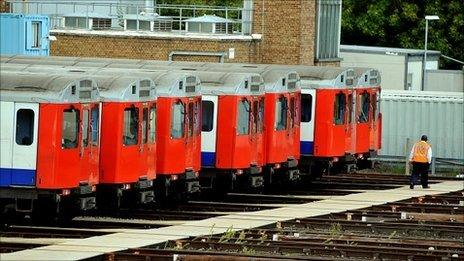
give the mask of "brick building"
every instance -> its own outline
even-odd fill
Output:
[[[142,26],[142,21],[137,22],[137,30],[94,30],[90,27],[83,29],[69,28],[65,26],[58,26],[49,33],[57,38],[51,44],[50,55],[69,56],[102,57],[167,60],[214,61],[256,63],[300,64],[313,65],[339,65],[340,20],[341,16],[341,0],[326,1],[320,0],[244,0],[244,4],[240,11],[241,32],[220,34],[212,33],[198,33],[166,31],[147,31],[139,30]],[[137,6],[137,14],[143,14],[138,10],[146,10]],[[205,25],[204,28],[211,28]],[[91,16],[87,13],[86,17]],[[124,24],[128,25],[129,21]]]

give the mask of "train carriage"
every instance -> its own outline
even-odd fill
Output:
[[[107,76],[94,76],[101,87],[102,108],[101,146],[100,169],[100,184],[98,188],[98,209],[116,209],[123,205],[133,207],[134,203],[140,204],[152,202],[154,198],[153,182],[156,176],[156,144],[155,140],[156,122],[156,94],[154,82],[148,78],[125,76],[107,74]]]
[[[264,128],[263,124],[264,118],[264,89],[263,80],[259,74],[235,73],[194,72],[201,80],[202,86],[202,177],[208,177],[215,180],[217,185],[221,183],[232,189],[235,184],[255,188],[263,186],[262,168],[264,164]]]
[[[378,70],[367,68],[357,68],[355,71],[357,78],[356,85],[354,89],[357,99],[355,100],[356,104],[356,144],[354,153],[355,153],[358,159],[358,167],[363,168],[367,167],[368,160],[371,156],[375,156],[381,147],[381,128],[382,124],[380,110],[380,86],[381,80]]]
[[[96,81],[90,77],[2,71],[0,84],[1,110],[1,163],[0,186],[2,209],[9,208],[22,212],[31,212],[34,216],[44,218],[52,214],[54,218],[59,213],[70,215],[75,214],[77,210],[88,210],[95,207],[95,192],[99,179],[99,120],[100,116],[99,101],[99,92]]]

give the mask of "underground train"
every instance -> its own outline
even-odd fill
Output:
[[[99,143],[100,95],[97,82],[90,77],[80,75],[38,74],[2,71],[0,76],[1,120],[1,151],[0,194],[2,210],[11,209],[21,212],[32,212],[32,215],[39,219],[45,218],[49,213],[74,213],[81,209],[85,210],[94,208],[96,203],[95,191],[99,181]]]
[[[333,169],[358,164],[380,149],[381,117],[379,112],[380,76],[376,70],[368,69],[329,68],[304,66],[259,65],[167,62],[110,59],[45,57],[39,58],[11,56],[2,58],[2,69],[9,71],[38,72],[46,69],[43,65],[55,66],[54,72],[62,71],[64,75],[85,77],[104,78],[110,75],[122,75],[126,78],[134,77],[151,81],[135,84],[135,91],[128,81],[123,89],[140,94],[140,86],[150,85],[158,94],[149,99],[153,104],[153,116],[149,113],[151,105],[146,104],[139,108],[143,113],[127,113],[127,118],[135,121],[121,130],[134,134],[136,128],[138,150],[144,150],[144,138],[151,130],[156,139],[152,155],[156,167],[151,169],[156,177],[154,191],[163,195],[178,191],[195,192],[199,189],[198,177],[211,170],[225,170],[235,178],[245,173],[257,174],[271,165],[273,170],[280,169],[292,170],[292,166],[284,165],[289,162],[299,163],[294,169],[302,169],[304,173],[319,173]],[[104,106],[107,89],[119,87],[105,87],[102,81],[97,100],[101,101],[102,113],[101,126],[90,120],[88,128],[101,139],[99,149],[104,150],[103,140],[111,134],[104,134]],[[244,115],[249,124],[243,124],[243,132],[248,131],[246,138],[239,136],[240,113]],[[269,150],[281,152],[285,158],[276,163],[271,161]],[[137,183],[122,182],[122,189],[137,188]],[[257,185],[261,182],[260,175],[255,175],[256,179],[249,184]],[[97,164],[102,171],[104,161],[101,154]],[[248,147],[240,147],[239,138],[244,138]],[[238,164],[242,157],[246,158],[246,165]],[[261,86],[255,92],[251,91],[251,86]],[[154,126],[148,126],[152,118],[156,118]],[[216,145],[212,145],[204,140],[215,140]],[[144,180],[143,175],[139,175],[136,182]],[[220,165],[225,161],[230,161],[231,165]],[[242,92],[249,87],[250,95]],[[217,131],[209,133],[212,126]],[[233,137],[235,143],[231,144],[231,139],[226,137]],[[102,133],[94,132],[101,127]],[[284,135],[271,137],[280,132]],[[139,97],[138,103],[145,104]],[[122,118],[126,114],[119,111]],[[145,198],[152,199],[150,193]],[[102,181],[93,184],[106,184]],[[119,138],[123,144],[125,138]]]

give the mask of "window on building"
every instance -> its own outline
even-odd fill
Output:
[[[317,21],[316,58],[321,60],[326,59],[330,59],[339,58],[340,31],[341,27],[341,16],[342,0],[333,0],[329,1],[317,0]]]
[[[308,94],[302,94],[301,97],[301,106],[302,104],[301,113],[301,122],[310,122],[312,118],[312,95]]]
[[[41,28],[42,22],[38,21],[35,21],[31,23],[32,29],[32,43],[31,47],[34,48],[40,48],[41,46]]]
[[[240,101],[239,100],[238,107],[237,130],[238,135],[244,135],[249,134],[250,116],[250,103],[248,100],[244,99]]]
[[[126,108],[124,111],[124,115],[123,144],[126,145],[134,145],[138,144],[138,130],[139,122],[138,118],[139,112],[138,108],[130,107],[132,108]]]
[[[82,121],[83,127],[82,139],[83,141],[83,147],[87,147],[89,142],[89,132],[88,134],[89,128],[89,109],[88,111],[87,109],[83,111],[83,123]]]
[[[202,102],[202,131],[207,132],[208,132],[212,131],[213,127],[214,113],[214,105],[212,101],[208,101],[204,100]]]
[[[365,92],[364,93],[360,95],[359,111],[358,120],[359,123],[363,123],[368,122],[369,118],[370,102],[370,97],[369,93]]]
[[[275,129],[278,130],[285,130],[287,127],[287,114],[288,108],[287,101],[286,97],[281,96],[276,102],[275,115]]]
[[[79,110],[71,109],[67,109],[63,111],[63,115],[62,138],[62,148],[64,149],[77,148],[78,144],[79,122]]]
[[[16,143],[19,145],[29,146],[33,143],[34,125],[34,111],[30,109],[20,109],[17,111],[16,118]]]
[[[346,96],[344,95],[346,94],[340,93],[335,96],[334,107],[334,124],[339,125],[341,125],[345,123],[346,102]]]
[[[150,108],[149,121],[149,135],[148,139],[149,143],[153,143],[155,142],[156,130],[156,108],[157,107],[153,106]]]
[[[185,108],[184,104],[180,101],[174,103],[172,109],[171,133],[171,137],[174,138],[180,138],[184,137],[185,125]]]
[[[92,108],[91,113],[91,133],[92,145],[98,145],[99,127],[99,109],[96,105],[96,107]]]
[[[111,28],[111,24],[112,22],[110,18],[92,18],[92,29],[96,30],[109,29]]]

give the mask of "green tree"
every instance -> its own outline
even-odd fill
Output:
[[[428,49],[439,50],[443,54],[464,61],[464,0],[458,0],[344,0],[343,5],[342,28],[342,43],[347,44],[380,46],[423,49],[424,45],[425,23],[424,15],[438,15],[441,20],[429,22],[429,28]],[[452,69],[461,69],[462,65],[442,59],[442,67]]]

